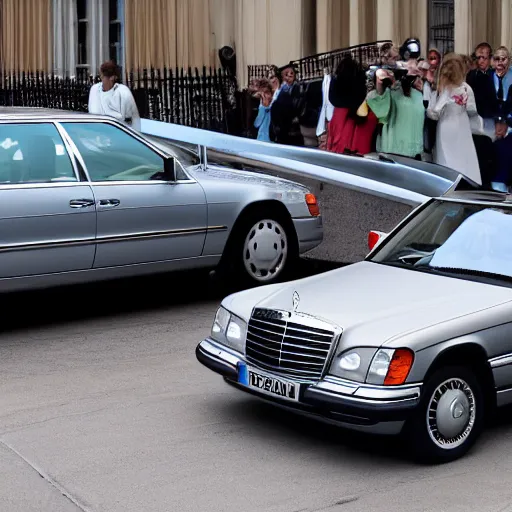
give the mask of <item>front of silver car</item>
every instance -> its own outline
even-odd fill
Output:
[[[462,278],[437,267],[424,268],[427,248],[423,243],[413,250],[408,240],[408,252],[394,251],[392,242],[383,254],[398,255],[396,261],[374,258],[325,273],[292,282],[243,291],[225,298],[217,312],[210,336],[198,345],[196,355],[200,362],[223,376],[229,384],[277,404],[339,423],[354,429],[378,433],[395,434],[401,431],[405,422],[420,402],[425,377],[430,364],[445,340],[452,340],[499,325],[510,310],[512,288],[498,285],[494,277]],[[441,221],[456,219],[454,226],[462,226],[465,217],[454,214],[475,215],[475,223],[482,206],[440,203]],[[435,212],[427,210],[411,221],[412,226],[391,236],[397,240],[406,240],[416,233],[429,233],[422,219],[436,219]],[[444,241],[437,249],[437,262],[445,261],[452,251],[442,254],[452,232],[441,233],[435,228],[434,237],[441,236]]]
[[[210,160],[206,172],[199,168],[187,170],[203,187],[210,203],[209,214],[215,218],[218,213],[222,213],[226,211],[224,207],[228,202],[232,205],[230,212],[231,218],[227,222],[233,221],[247,205],[267,201],[276,201],[285,206],[293,224],[297,237],[299,253],[302,254],[318,246],[323,240],[323,221],[317,198],[308,188],[296,182],[265,173],[228,168],[226,163],[221,165]]]
[[[423,383],[421,378],[409,379],[419,352],[426,347],[418,345],[428,331],[440,325],[454,324],[459,334],[477,328],[468,320],[460,321],[472,314],[477,322],[478,313],[512,298],[509,288],[496,292],[495,287],[388,267],[369,262],[362,262],[319,275],[284,284],[278,284],[240,292],[225,298],[216,314],[210,336],[199,344],[195,353],[200,362],[223,376],[229,384],[279,404],[319,416],[355,429],[377,433],[395,434],[400,431],[409,414],[418,404]],[[434,344],[440,340],[430,339],[429,343]]]

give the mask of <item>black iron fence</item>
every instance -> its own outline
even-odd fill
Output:
[[[368,67],[378,61],[380,54],[380,48],[385,43],[389,43],[392,41],[385,40],[348,47],[329,52],[314,55],[290,62],[294,66],[297,71],[297,77],[299,81],[309,80],[317,78],[322,78],[324,75],[324,69],[335,70],[338,64],[345,56],[350,55],[361,63],[364,67]],[[267,77],[272,67],[271,65],[253,65],[248,67],[248,73],[249,83],[254,79]]]
[[[220,69],[202,68],[186,70],[155,69],[134,71],[126,75],[124,82],[132,91],[142,117],[167,122],[224,132],[235,132],[237,120],[234,114],[236,110],[236,81],[228,71]],[[31,73],[4,73],[0,77],[0,105],[51,108],[87,112],[89,89],[100,78],[83,75],[71,78],[64,78],[39,72]]]
[[[200,69],[159,69],[137,70],[126,74],[123,81],[131,89],[138,106],[141,117],[178,124],[238,135],[250,135],[252,128],[252,119],[257,104],[246,91],[238,92],[236,79],[228,69],[205,68]],[[17,73],[5,72],[0,74],[0,105],[51,108],[87,112],[89,89],[99,78],[81,74],[72,78],[65,78],[40,72],[28,73],[23,72]],[[365,66],[375,63],[378,59],[380,47],[385,41],[379,41],[311,56],[291,62],[296,66],[299,82],[322,79],[325,67],[334,70],[343,57],[350,54]],[[271,66],[249,66],[249,79],[267,76]]]

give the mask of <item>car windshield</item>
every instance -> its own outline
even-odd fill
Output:
[[[180,162],[185,168],[198,165],[200,162],[196,145],[172,140],[154,136],[145,135],[145,137],[156,145],[165,150],[180,161]]]
[[[386,238],[378,248],[376,254],[368,259],[373,262],[407,268],[413,270],[430,272],[470,280],[489,282],[506,286],[512,286],[512,208],[487,204],[476,204],[435,200],[428,205],[392,237]]]
[[[198,146],[193,144],[164,138],[156,136],[145,135],[145,137],[158,146],[175,156],[182,164],[185,168],[200,165],[200,160],[198,154]],[[207,155],[208,165],[215,165],[232,169],[237,169],[242,167],[230,161],[229,156],[217,151],[208,148]]]

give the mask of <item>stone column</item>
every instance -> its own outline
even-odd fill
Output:
[[[512,0],[501,0],[501,45],[507,46],[510,50],[512,43],[512,36],[511,25],[512,17],[511,13],[512,7]]]
[[[237,60],[237,74],[242,88],[247,86],[247,65],[273,64],[281,66],[289,62],[303,57],[314,52],[314,26],[316,19],[313,13],[314,3],[310,0],[235,0],[235,41]]]
[[[350,24],[349,31],[350,37],[349,42],[350,46],[358,45],[364,42],[361,41],[360,18],[360,0],[350,0],[349,9],[349,14]]]
[[[394,40],[395,36],[394,30],[395,22],[395,17],[394,0],[377,0],[377,40]],[[398,44],[398,41],[392,41]]]
[[[413,0],[414,4],[413,14],[412,12],[413,20],[413,36],[418,37],[421,43],[423,57],[427,57],[429,43],[428,22],[428,2],[421,0]]]
[[[455,23],[454,30],[454,48],[456,53],[471,53],[473,44],[472,39],[471,1],[472,0],[455,0],[454,3]]]
[[[219,66],[218,54],[218,50],[224,46],[234,46],[235,40],[235,24],[236,4],[235,0],[209,0],[210,30],[211,28],[210,47],[213,54],[213,61]]]
[[[365,43],[372,42],[377,40],[377,0],[360,0],[359,15],[359,20],[360,42]]]
[[[317,0],[316,5],[316,52],[322,53],[349,46],[350,42],[350,0]]]

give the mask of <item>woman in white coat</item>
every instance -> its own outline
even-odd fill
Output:
[[[117,65],[111,61],[107,61],[101,65],[100,72],[101,82],[92,86],[89,95],[88,109],[89,113],[110,116],[139,131],[141,130],[140,117],[136,103],[130,89],[126,86],[117,82],[119,75]]]
[[[481,119],[478,115],[474,94],[470,86],[465,82],[466,70],[465,64],[461,56],[456,54],[448,54],[444,59],[439,72],[437,91],[433,92],[428,105],[427,116],[431,119],[438,120],[434,153],[434,161],[439,164],[454,169],[480,185],[482,182],[478,159],[471,132],[478,132],[478,127],[481,123]]]

